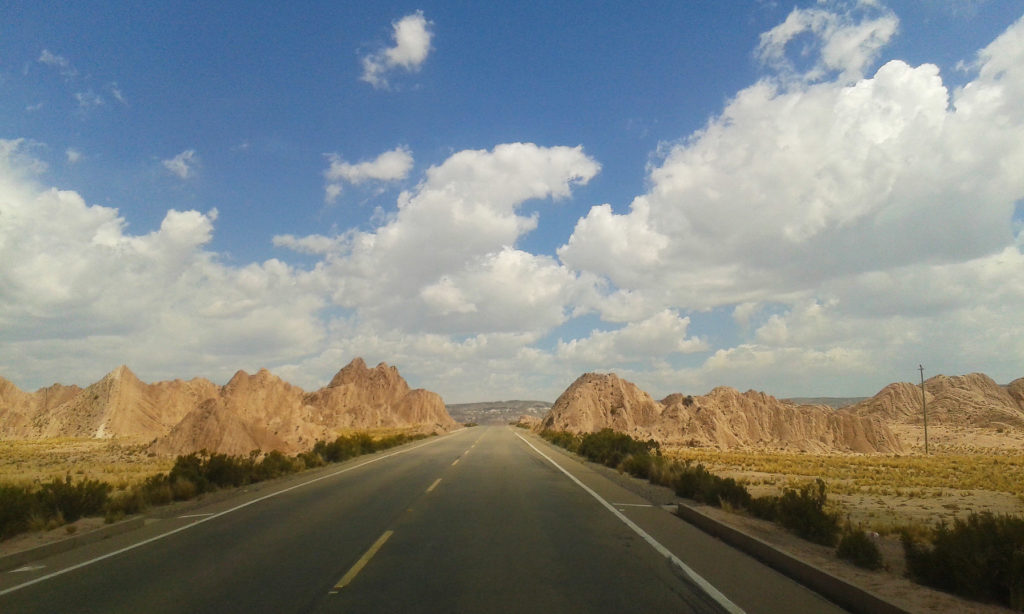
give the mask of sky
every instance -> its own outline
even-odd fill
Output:
[[[926,375],[983,372],[1004,384],[1024,373],[1024,0],[795,2],[507,3],[417,2],[190,3],[8,2],[0,10],[0,375],[27,391],[56,382],[87,385],[124,363],[145,381],[202,376],[223,384],[236,370],[265,368],[310,391],[355,357],[395,365],[412,386],[435,390],[449,403],[520,398],[552,401],[582,373],[614,371],[654,395],[701,394],[720,384],[786,396],[867,396],[889,383]]]

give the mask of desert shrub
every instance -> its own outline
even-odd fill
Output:
[[[917,542],[908,534],[904,534],[903,540],[908,576],[919,583],[977,600],[997,602],[1019,611],[1024,611],[1024,518],[986,513],[972,513],[966,520],[956,519],[952,527],[942,524],[935,528],[930,548]]]
[[[712,506],[721,507],[723,503],[735,508],[746,508],[751,500],[751,496],[744,486],[732,478],[722,478],[712,474],[701,464],[694,466],[684,463],[673,484],[673,488],[678,496],[689,498]]]
[[[764,496],[751,499],[747,506],[747,510],[755,517],[773,522],[777,521],[779,496]]]
[[[649,455],[653,451],[660,453],[659,444],[652,439],[645,442],[637,440],[624,433],[617,432],[612,429],[607,428],[595,433],[585,434],[580,441],[577,453],[589,459],[603,464],[609,467],[617,467],[624,461],[627,456],[638,456]]]
[[[253,456],[246,457],[232,456],[225,454],[215,453],[208,456],[203,467],[206,479],[212,484],[218,487],[235,487],[250,483],[253,476]]]
[[[103,510],[111,487],[108,483],[87,479],[73,484],[70,474],[63,481],[55,477],[51,482],[43,484],[36,494],[37,504],[40,511],[45,517],[50,518],[60,514],[66,522],[73,522],[84,516],[97,514]]]
[[[254,481],[260,481],[274,478],[296,472],[298,469],[295,459],[289,457],[279,451],[275,450],[266,454],[263,458],[254,468]]]
[[[159,474],[164,477],[168,477],[172,480],[182,479],[186,479],[190,481],[194,484],[199,492],[205,492],[210,489],[209,481],[206,477],[205,473],[204,461],[205,451],[201,453],[193,453],[186,455],[180,455],[177,457],[174,465],[168,474]]]
[[[186,478],[179,478],[169,483],[173,499],[177,501],[185,501],[196,497],[198,493],[198,489],[192,481]]]
[[[840,538],[836,553],[839,558],[846,560],[861,568],[872,570],[880,569],[883,565],[881,554],[875,542],[867,535],[863,529],[847,527]]]
[[[839,532],[838,515],[825,511],[825,504],[827,499],[825,482],[818,478],[814,483],[804,485],[799,489],[786,488],[776,504],[776,519],[782,526],[803,538],[816,543],[828,546],[834,546]]]
[[[649,480],[656,457],[645,453],[641,454],[631,454],[622,461],[620,468],[624,471],[635,477]]]
[[[565,431],[544,430],[539,434],[545,439],[558,446],[562,447],[571,452],[577,453],[579,449],[581,439],[578,435]]]
[[[27,529],[29,516],[32,512],[34,503],[34,497],[32,492],[28,487],[10,484],[0,484],[0,539],[4,539]]]

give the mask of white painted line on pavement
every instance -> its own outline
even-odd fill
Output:
[[[442,478],[438,478],[430,485],[426,491],[428,494],[434,490],[440,483],[442,480]]]
[[[325,479],[333,477],[376,462],[420,448],[462,431],[457,430],[427,441],[421,444],[369,460],[360,464],[345,468],[275,492],[271,493],[220,512],[209,515],[194,522],[111,552],[6,589],[0,591],[1,596],[59,576],[69,572],[121,554],[199,525],[203,523],[228,514],[273,497]]]
[[[683,562],[664,546],[612,505],[551,458],[523,437],[517,433],[516,434],[522,441],[547,460],[584,490],[596,499],[632,530],[640,536],[660,554],[667,558],[682,571],[687,577],[701,588],[720,605],[731,614],[746,614],[743,610],[733,603],[712,585]]]
[[[214,513],[210,512],[212,513],[191,514],[187,515],[183,515],[176,517],[179,519],[194,518],[199,517],[210,516],[214,514]]]
[[[45,565],[36,564],[34,565],[30,564],[16,569],[11,570],[7,573],[18,573],[36,571],[45,568]]]

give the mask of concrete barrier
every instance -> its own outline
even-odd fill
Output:
[[[716,520],[685,504],[677,505],[678,516],[701,530],[750,555],[849,611],[859,614],[911,614],[905,610],[868,591],[843,580],[777,549],[766,542]]]
[[[64,539],[0,557],[0,571],[5,571],[16,568],[30,562],[68,551],[80,546],[99,541],[117,535],[140,528],[145,525],[145,517],[137,516],[132,518],[108,525],[91,531],[73,535]]]

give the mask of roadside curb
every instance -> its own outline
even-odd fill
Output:
[[[135,517],[115,523],[78,535],[74,535],[61,540],[5,555],[0,557],[0,571],[7,571],[35,560],[70,551],[78,547],[132,531],[144,526],[147,517],[139,515]]]
[[[866,590],[830,574],[780,550],[759,539],[709,517],[688,504],[678,503],[677,515],[690,524],[757,559],[842,607],[858,614],[911,614],[907,611]]]

